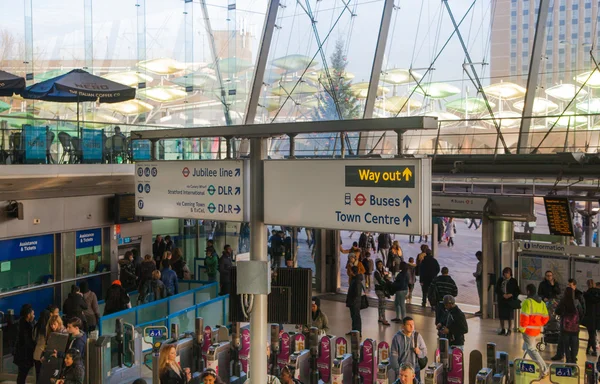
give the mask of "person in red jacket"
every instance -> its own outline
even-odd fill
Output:
[[[537,338],[540,334],[544,325],[548,323],[549,319],[548,310],[545,302],[537,295],[536,285],[530,284],[526,286],[527,294],[527,299],[524,300],[521,306],[520,321],[520,331],[523,335],[524,344],[523,349],[531,358],[539,364],[543,377],[549,376],[549,370],[547,365],[539,353],[536,347],[537,343]]]

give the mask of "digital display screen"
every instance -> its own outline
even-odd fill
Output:
[[[568,198],[558,197],[545,197],[544,202],[547,218],[550,233],[553,235],[572,237],[574,235],[570,205]]]
[[[115,224],[118,224],[134,222],[136,221],[135,210],[135,194],[121,194],[119,195],[115,195],[114,202],[114,216]]]

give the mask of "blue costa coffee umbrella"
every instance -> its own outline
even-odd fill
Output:
[[[4,71],[0,70],[0,96],[11,96],[15,93],[20,93],[25,87],[25,79],[21,77],[14,75]]]

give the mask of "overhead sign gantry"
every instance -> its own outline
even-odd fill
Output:
[[[265,162],[264,205],[265,223],[296,226],[301,227],[382,232],[398,234],[429,234],[431,230],[431,163],[429,159],[391,159],[386,160],[274,160]]]

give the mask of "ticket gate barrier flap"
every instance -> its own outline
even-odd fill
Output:
[[[242,371],[247,373],[249,365],[250,347],[250,333],[249,326],[241,328],[241,348],[239,354],[240,360],[242,367]]]
[[[425,370],[425,384],[444,384],[444,368],[442,363],[435,362],[427,366]]]
[[[506,377],[504,374],[496,373],[498,374],[494,374],[492,378],[492,383],[495,384],[506,384]]]
[[[597,384],[598,382],[598,372],[596,368],[596,364],[595,363],[590,361],[586,361],[585,363],[584,384]]]
[[[116,335],[111,334],[100,336],[93,344],[90,349],[88,358],[89,366],[87,371],[89,375],[89,383],[96,383],[121,382],[132,381],[141,376],[142,356],[142,339],[138,333],[134,331],[132,343],[133,341],[134,362],[129,366],[119,366],[119,344],[116,339]]]
[[[376,384],[388,384],[389,380],[389,363],[385,362],[386,363],[380,363],[378,366],[376,381]]]
[[[488,367],[489,368],[482,368],[478,373],[476,377],[476,383],[479,384],[491,384],[493,381],[493,371],[492,369]]]
[[[496,352],[497,348],[495,343],[489,342],[486,346],[486,366],[491,369],[493,374],[497,373],[497,357]]]
[[[514,364],[515,369],[514,380],[514,384],[530,384],[534,380],[539,380],[541,374],[541,370],[537,362],[532,360],[520,359],[515,359]]]
[[[446,382],[454,384],[463,384],[465,380],[464,376],[464,358],[463,351],[459,348],[450,348],[450,370],[445,371]]]
[[[361,345],[360,356],[359,369],[359,373],[361,377],[364,384],[372,384],[374,383],[377,372],[376,344],[374,340],[368,338],[363,341]]]
[[[352,384],[352,373],[353,363],[352,354],[347,353],[342,356],[334,360],[332,365],[331,384]]]
[[[215,370],[220,378],[225,382],[229,382],[230,378],[229,366],[230,362],[230,353],[231,351],[230,342],[226,341],[225,342],[221,342],[211,345],[208,351],[207,356],[207,368],[211,368]]]
[[[319,352],[317,360],[317,366],[320,375],[320,379],[325,383],[329,383],[331,378],[331,374],[334,358],[335,360],[337,337],[331,335],[327,335],[322,337],[319,341]]]
[[[580,383],[580,377],[579,366],[576,364],[554,363],[549,365],[550,373],[550,381],[554,383]]]
[[[514,383],[515,377],[515,366],[514,362],[509,360],[509,366],[508,370],[507,383],[512,384]]]
[[[288,365],[292,374],[293,378],[297,379],[304,383],[309,383],[310,377],[310,351],[305,349],[299,352],[295,352],[290,355],[290,359]]]

